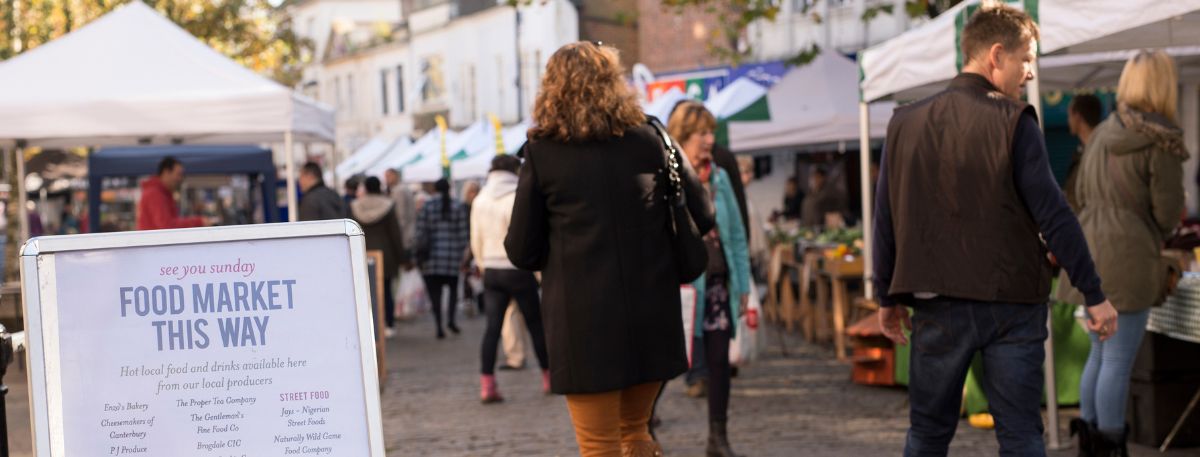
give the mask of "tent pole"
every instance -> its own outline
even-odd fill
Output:
[[[1047,408],[1046,445],[1048,449],[1055,450],[1065,449],[1068,445],[1060,441],[1056,374],[1055,369],[1053,323],[1053,312],[1049,312],[1047,318],[1048,336],[1045,342],[1044,376]],[[1039,127],[1044,126],[1043,115],[1043,108],[1041,102],[1039,66],[1035,63],[1032,70],[1034,75],[1033,79],[1027,83],[1027,101],[1036,110]],[[1053,307],[1053,300],[1048,300],[1047,307]]]
[[[336,190],[339,186],[340,181],[342,177],[337,175],[337,168],[341,162],[338,158],[337,151],[333,148],[332,144],[330,144],[327,151],[327,157],[329,161],[329,169],[331,170],[333,179],[333,188]]]
[[[26,176],[26,166],[24,158],[25,142],[22,140],[17,142],[15,150],[16,178],[16,185],[18,212],[19,234],[20,238],[16,244],[19,247],[30,238],[30,234],[29,213],[27,207]]]
[[[864,101],[859,103],[860,119],[860,170],[862,213],[861,225],[863,229],[864,293],[866,299],[871,300],[875,298],[875,294],[873,282],[872,248],[872,188],[873,184],[870,178],[870,119],[868,103]]]
[[[287,179],[287,196],[288,218],[289,222],[298,222],[298,212],[296,197],[296,178],[295,161],[293,147],[293,134],[291,130],[285,131],[284,143]]]
[[[1039,127],[1044,127],[1043,115],[1044,113],[1041,101],[1040,86],[1040,72],[1036,63],[1034,63],[1033,70],[1034,78],[1027,83],[1027,102],[1034,107],[1037,115]]]

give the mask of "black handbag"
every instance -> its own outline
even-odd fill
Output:
[[[672,248],[676,266],[678,279],[681,284],[692,283],[706,271],[708,262],[707,247],[687,207],[680,170],[682,159],[678,149],[659,120],[652,117],[647,121],[655,130],[663,142],[664,167],[662,171],[665,181],[663,197],[670,213],[670,226],[672,237]]]

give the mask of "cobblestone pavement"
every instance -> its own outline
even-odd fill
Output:
[[[477,318],[459,318],[464,334],[439,341],[434,338],[433,324],[429,318],[399,324],[398,335],[388,342],[389,376],[382,398],[387,456],[576,456],[574,436],[563,398],[540,394],[540,377],[530,356],[527,370],[497,372],[505,403],[483,406],[477,401],[479,349],[484,320]],[[781,332],[766,330],[763,341],[766,348],[763,359],[741,370],[733,385],[729,426],[734,448],[748,457],[797,456],[899,456],[907,426],[906,393],[901,389],[858,386],[849,381],[849,368],[833,359],[831,349],[804,344],[794,337],[786,338],[787,358],[782,355]],[[684,397],[682,382],[670,383],[658,410],[664,422],[658,435],[669,457],[703,456],[706,433],[706,401]],[[15,457],[31,457],[28,390],[23,367],[13,364],[4,380],[11,389],[6,401],[11,453]],[[995,456],[997,451],[992,432],[973,429],[963,421],[952,447],[951,456]],[[1161,453],[1136,445],[1130,451],[1137,457],[1161,456],[1176,457],[1200,455],[1198,448]],[[1050,452],[1051,457],[1073,456],[1073,451]]]
[[[383,399],[384,423],[388,456],[577,456],[573,433],[563,397],[541,395],[539,375],[530,356],[525,371],[498,371],[498,384],[507,401],[492,406],[478,403],[479,346],[484,325],[483,318],[460,318],[463,334],[436,341],[431,319],[400,324],[398,335],[389,344],[389,375]],[[829,348],[804,344],[792,335],[786,339],[787,357],[782,356],[782,332],[771,330],[763,332],[764,358],[741,370],[733,385],[730,415],[730,437],[737,451],[749,457],[900,455],[908,422],[906,392],[902,389],[859,386],[849,382],[849,367],[835,360]],[[685,397],[681,380],[670,383],[658,407],[663,423],[658,434],[668,456],[703,456],[707,430],[706,401]],[[951,456],[995,456],[998,451],[992,431],[975,430],[962,421],[952,448]],[[1131,451],[1134,456],[1200,456],[1196,449],[1160,453],[1137,445]],[[1054,457],[1074,456],[1074,450],[1051,452]]]

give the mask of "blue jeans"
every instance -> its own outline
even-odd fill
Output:
[[[983,371],[979,375],[995,421],[1001,456],[1045,456],[1041,410],[1043,382],[1044,342],[1048,335],[1048,309],[1046,305],[992,303],[945,298],[915,300],[914,307],[909,391],[911,424],[904,452],[904,456],[946,456],[959,421],[963,387],[974,354],[982,353]]]
[[[1140,312],[1126,313],[1119,313],[1117,331],[1108,341],[1100,342],[1096,333],[1089,333],[1092,345],[1082,376],[1080,388],[1080,412],[1083,419],[1094,424],[1103,432],[1115,435],[1122,433],[1125,426],[1125,411],[1132,367],[1143,338],[1149,316],[1149,309]]]

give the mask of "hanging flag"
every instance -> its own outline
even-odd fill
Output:
[[[445,118],[441,115],[437,115],[435,119],[440,135],[439,143],[440,143],[441,164],[443,169],[443,175],[448,181],[450,178],[450,161],[447,153],[446,134],[448,128]]]
[[[494,114],[488,114],[495,134],[496,146],[496,155],[504,155],[506,152],[503,139],[502,125],[498,117]]]

